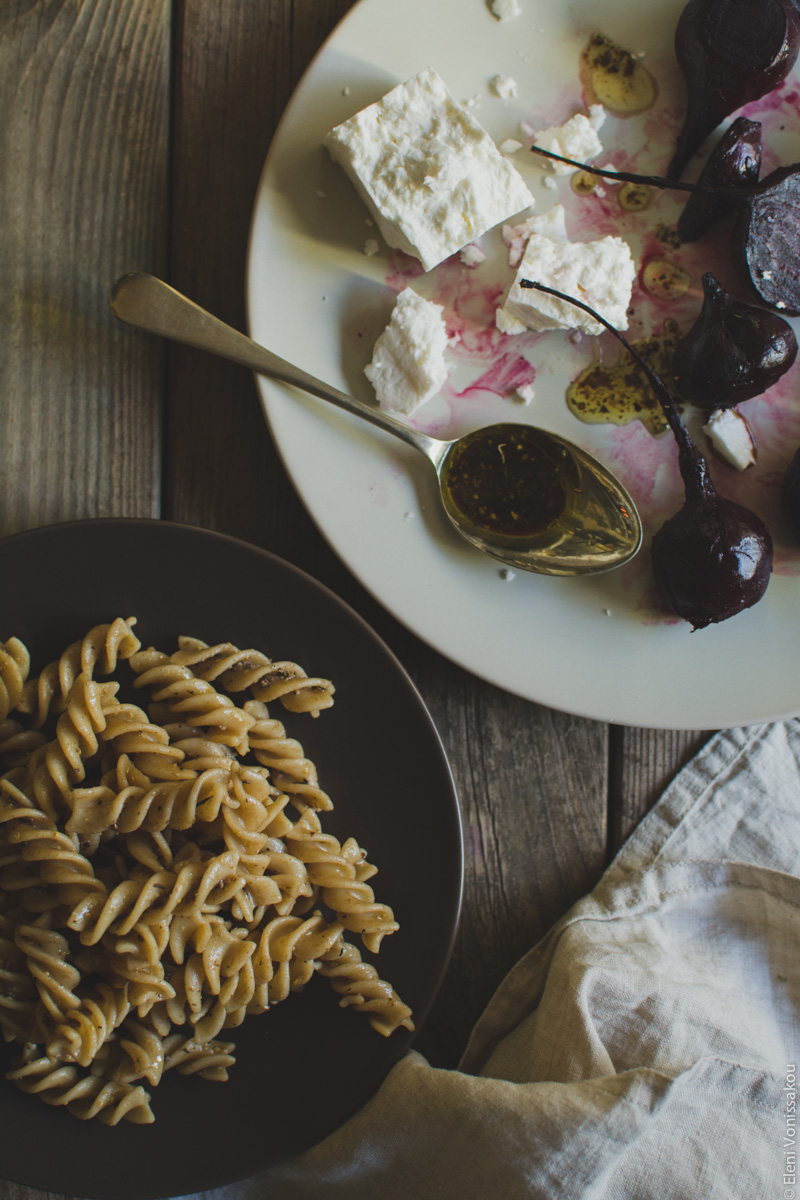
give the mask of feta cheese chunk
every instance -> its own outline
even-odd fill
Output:
[[[710,440],[714,449],[722,458],[739,471],[743,471],[754,464],[756,460],[755,442],[748,421],[734,408],[713,410],[703,430]]]
[[[516,80],[510,76],[495,75],[490,82],[491,89],[495,95],[503,99],[511,99],[517,97],[518,86]]]
[[[398,296],[388,326],[375,342],[372,362],[363,369],[373,386],[382,409],[409,414],[439,391],[447,376],[444,354],[448,342],[442,307],[421,297],[410,288],[405,288]]]
[[[529,207],[534,200],[515,166],[499,152],[490,136],[464,107],[456,102],[437,73],[427,68],[328,133],[324,141],[334,159],[342,166],[372,213],[387,244],[418,258],[428,271],[501,222]]]
[[[491,9],[496,18],[501,21],[511,19],[520,15],[522,10],[519,0],[492,0]]]
[[[506,333],[518,333],[524,330],[579,329],[592,335],[602,333],[603,327],[581,309],[557,298],[521,286],[521,280],[526,279],[541,283],[589,304],[619,330],[628,328],[627,316],[636,270],[629,246],[621,238],[609,236],[588,243],[573,243],[560,235],[565,226],[557,205],[548,215],[549,223],[542,226],[548,232],[541,232],[534,227],[528,239],[516,277],[502,306],[496,314],[497,328]]]
[[[605,120],[605,111],[601,105],[596,104],[590,107],[588,115],[581,113],[576,114],[560,127],[550,127],[534,134],[534,145],[561,156],[582,162],[588,161],[601,152],[603,148],[597,132]],[[576,168],[549,159],[550,165],[557,174],[568,175],[574,173]],[[539,159],[543,164],[549,160]]]

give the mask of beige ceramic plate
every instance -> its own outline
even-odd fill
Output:
[[[362,0],[334,33],[298,87],[273,144],[256,199],[249,259],[248,297],[250,330],[254,338],[338,387],[372,398],[363,370],[398,289],[409,283],[444,305],[454,342],[448,354],[452,372],[441,396],[416,414],[422,428],[450,436],[494,420],[530,420],[580,442],[621,476],[641,510],[648,538],[682,502],[673,446],[668,437],[654,439],[638,421],[623,428],[582,424],[566,407],[568,381],[598,354],[617,353],[605,339],[576,342],[561,333],[501,339],[493,329],[494,306],[512,277],[498,229],[482,239],[488,261],[471,271],[456,256],[425,276],[411,260],[383,246],[371,257],[363,252],[374,232],[356,192],[321,146],[325,131],[424,66],[433,65],[498,142],[520,135],[521,120],[537,128],[561,122],[583,106],[577,61],[590,33],[597,29],[641,56],[659,84],[657,105],[644,115],[605,121],[601,162],[651,172],[667,168],[684,95],[671,48],[680,0],[634,6],[627,0],[573,0],[569,3],[522,0],[523,16],[499,24],[482,0]],[[653,597],[647,546],[629,568],[593,579],[561,580],[520,574],[505,580],[496,566],[458,541],[439,510],[425,462],[361,424],[269,382],[258,381],[267,419],[294,484],[326,538],[367,588],[408,627],[455,662],[511,692],[565,710],[622,724],[697,729],[759,722],[800,711],[800,642],[795,634],[800,595],[798,552],[791,548],[777,514],[777,483],[800,437],[799,365],[766,397],[747,403],[759,447],[759,465],[744,478],[717,462],[713,470],[720,490],[754,508],[770,523],[776,542],[776,569],[766,597],[757,607],[724,624],[696,633],[660,610]],[[531,186],[538,213],[563,202],[571,237],[581,240],[613,232],[627,239],[641,264],[663,254],[690,272],[691,290],[679,303],[659,303],[636,285],[632,332],[659,330],[670,317],[686,328],[700,309],[700,274],[710,268],[730,282],[725,238],[718,236],[676,252],[664,247],[655,234],[675,222],[681,206],[673,196],[659,194],[645,213],[624,214],[611,186],[589,198],[576,196],[566,180],[547,187],[548,169],[522,149],[515,160]],[[795,77],[778,94],[746,111],[764,121],[766,168],[800,159]],[[498,73],[517,80],[517,97],[507,101],[492,93],[489,80]],[[535,371],[535,399],[525,407],[514,394],[514,381]]]

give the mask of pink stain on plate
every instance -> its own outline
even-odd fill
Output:
[[[465,388],[455,394],[456,398],[465,399],[471,397],[480,392],[490,392],[500,396],[509,395],[522,387],[533,384],[536,374],[534,366],[522,355],[507,352],[493,362],[487,370]]]

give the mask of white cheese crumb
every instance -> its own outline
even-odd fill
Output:
[[[550,189],[556,189],[558,185],[553,175],[545,175],[542,179],[543,186]]]
[[[498,572],[500,578],[504,581],[511,581],[516,577],[516,573],[512,570],[508,568],[501,568]]]
[[[518,88],[517,81],[512,77],[497,74],[490,80],[490,87],[494,94],[503,99],[512,99],[517,96]]]
[[[415,257],[429,270],[501,222],[531,206],[534,199],[513,164],[501,155],[493,140],[465,108],[457,104],[437,73],[429,67],[329,132],[324,141],[334,159],[340,163],[369,208],[386,243]]]
[[[382,409],[409,414],[439,391],[447,376],[444,354],[448,342],[442,307],[421,297],[410,288],[405,288],[397,297],[389,324],[376,341],[371,362],[363,369],[373,386]]]
[[[546,213],[530,217],[516,225],[502,225],[501,236],[509,251],[508,262],[510,267],[516,267],[521,261],[528,241],[533,233],[539,233],[553,239],[568,240],[565,219],[565,208],[561,205],[556,205]]]
[[[509,138],[501,142],[499,148],[503,154],[514,154],[523,148],[523,143],[516,139]]]
[[[605,111],[601,105],[591,105],[588,114],[577,113],[563,125],[558,127],[551,127],[535,132],[534,141],[538,147],[567,158],[584,162],[593,158],[603,150],[602,144],[597,134],[605,119]],[[573,173],[576,168],[550,160],[550,164],[557,174],[567,175]],[[541,159],[541,163],[548,163],[547,159]]]
[[[621,238],[609,236],[591,242],[573,243],[561,236],[561,227],[565,227],[562,210],[561,219],[556,221],[557,206],[547,214],[558,236],[538,230],[531,231],[516,277],[502,306],[496,313],[496,326],[503,332],[514,332],[513,322],[535,331],[554,329],[581,329],[592,335],[603,332],[603,327],[588,314],[568,302],[522,286],[523,279],[536,281],[587,303],[619,330],[628,329],[627,313],[636,270],[629,246]]]
[[[516,393],[522,402],[527,405],[531,403],[534,398],[535,392],[534,387],[532,383],[525,383],[516,389]]]
[[[734,408],[715,410],[702,428],[711,441],[713,447],[720,456],[739,471],[743,471],[754,464],[756,460],[755,443],[749,426],[745,418]]]
[[[492,0],[491,8],[492,12],[499,21],[503,21],[514,18],[520,15],[522,10],[519,0]]]
[[[459,256],[463,264],[468,267],[473,268],[486,261],[487,255],[479,245],[471,243],[459,252]]]
[[[363,251],[366,256],[375,256],[379,251],[380,247],[378,241],[373,238],[368,238],[364,244]]]

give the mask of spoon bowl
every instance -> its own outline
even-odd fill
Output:
[[[424,453],[435,469],[443,507],[453,527],[474,548],[511,567],[535,573],[562,576],[594,574],[619,567],[634,557],[642,543],[642,526],[633,501],[619,481],[589,453],[558,435],[520,423],[496,423],[452,440],[434,438],[402,422],[381,409],[352,398],[289,363],[228,326],[159,279],[137,271],[119,278],[110,291],[111,313],[131,326],[222,356],[259,373],[291,385],[366,419]]]

